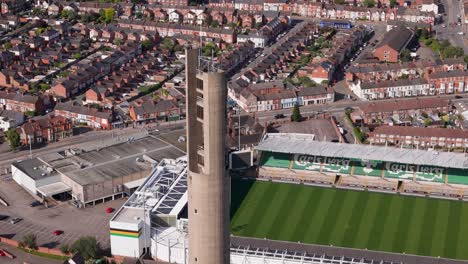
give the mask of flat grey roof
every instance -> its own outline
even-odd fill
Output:
[[[264,151],[311,155],[330,157],[336,157],[365,160],[377,160],[410,164],[438,166],[442,167],[468,169],[468,156],[462,153],[444,152],[410,149],[405,149],[390,147],[355,144],[338,143],[315,141],[309,136],[301,134],[287,134],[279,133],[277,134],[266,134],[262,140],[256,148],[256,150]]]
[[[12,163],[13,167],[14,166],[23,172],[27,175],[34,180],[39,180],[43,178],[55,175],[55,171],[48,171],[47,168],[48,166],[44,162],[37,158],[32,158],[34,159],[29,159]]]
[[[173,146],[167,144],[156,138],[149,136],[129,142],[124,142],[97,150],[95,150],[52,162],[51,163],[56,169],[80,185],[85,185],[99,183],[120,177],[126,176],[147,170],[151,170],[151,161],[146,160],[144,156],[154,157],[159,161],[162,157],[171,158],[176,158],[185,154],[181,151]]]

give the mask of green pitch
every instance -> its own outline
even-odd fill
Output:
[[[462,259],[468,259],[468,203],[435,199],[420,198],[360,191],[341,190],[290,184],[251,181],[235,179],[232,181],[231,220],[231,228],[234,235],[328,245],[402,253]]]

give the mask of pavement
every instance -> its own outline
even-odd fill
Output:
[[[96,237],[99,243],[105,248],[110,247],[109,228],[109,221],[112,215],[106,213],[106,208],[111,207],[117,209],[123,205],[126,199],[119,199],[94,206],[80,209],[74,207],[65,202],[47,209],[43,205],[35,207],[30,207],[29,204],[34,201],[33,197],[17,184],[13,181],[11,177],[3,176],[0,181],[0,196],[6,198],[11,205],[8,207],[0,206],[1,215],[8,215],[10,218],[17,217],[23,218],[23,220],[15,224],[9,224],[8,219],[0,221],[0,236],[20,241],[24,235],[31,233],[37,235],[38,242],[38,246],[43,246],[51,248],[58,248],[62,244],[71,244],[80,237],[88,235]],[[64,231],[62,235],[56,236],[52,233],[56,230]]]
[[[64,262],[63,261],[48,259],[50,258],[45,258],[29,254],[18,249],[14,247],[1,243],[0,244],[0,248],[6,250],[12,254],[17,258],[13,259],[10,259],[5,256],[4,257],[0,257],[0,263],[5,264],[25,264],[23,263],[32,264],[61,264]]]
[[[464,48],[465,54],[468,54],[468,40],[467,36],[468,32],[468,25],[464,24],[463,13],[463,0],[442,0],[445,9],[446,15],[442,17],[444,21],[442,24],[436,25],[433,27],[436,32],[436,38],[441,39],[448,39],[453,45]],[[462,18],[461,22],[461,26],[453,26],[450,24],[458,23],[458,17]],[[464,32],[464,35],[459,35],[458,32]]]

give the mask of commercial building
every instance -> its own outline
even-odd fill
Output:
[[[129,193],[141,183],[141,179],[146,177],[151,172],[153,165],[164,157],[177,157],[184,154],[179,150],[149,135],[138,139],[116,140],[108,146],[95,146],[96,149],[88,151],[74,150],[38,156],[34,158],[12,163],[12,174],[15,181],[34,196],[44,199],[57,198],[57,199],[70,198],[75,201],[81,206],[91,205],[116,198]]]

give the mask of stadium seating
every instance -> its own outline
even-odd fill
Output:
[[[463,184],[468,185],[468,170],[458,169],[448,169],[448,183],[459,184]]]
[[[431,166],[416,165],[378,161],[368,161],[352,160],[340,158],[335,158],[296,154],[292,155],[285,153],[280,153],[262,152],[261,165],[266,167],[283,168],[290,168],[295,170],[318,171],[322,168],[322,173],[331,173],[341,175],[350,175],[352,170],[354,176],[364,176],[381,177],[383,169],[385,178],[390,178],[402,180],[411,180],[440,183],[445,183],[446,172],[448,176],[448,183],[468,185],[468,170],[458,169],[448,169]]]
[[[404,179],[409,180],[413,180],[414,175],[414,171],[413,167],[409,166],[408,164],[394,163],[387,162],[384,174],[384,177],[389,178]]]
[[[353,161],[354,169],[353,175],[368,176],[370,176],[381,177],[382,171],[384,167],[384,166],[383,162],[377,161]]]
[[[265,166],[270,167],[285,168],[289,168],[290,162],[290,155],[285,153],[281,153],[263,152],[262,155],[262,165]]]
[[[445,169],[431,166],[418,166],[418,168],[415,174],[416,180],[420,181],[424,181],[437,182],[444,183],[445,181]]]

